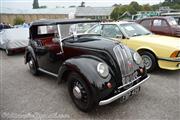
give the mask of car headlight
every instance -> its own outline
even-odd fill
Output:
[[[109,75],[109,71],[108,66],[104,63],[99,63],[97,66],[97,71],[101,77],[105,78]]]
[[[137,65],[138,63],[138,65],[141,64],[142,60],[141,56],[136,52],[133,54],[133,58]]]

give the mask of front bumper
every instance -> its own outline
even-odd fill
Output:
[[[99,104],[100,106],[108,104],[120,98],[129,92],[137,88],[138,87],[147,80],[149,79],[149,77],[148,75],[145,79],[135,85],[124,91],[108,99],[100,101]]]
[[[173,70],[179,70],[180,68],[180,58],[175,59],[169,58],[159,58],[158,63],[160,68],[164,69]]]

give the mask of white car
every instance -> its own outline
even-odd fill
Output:
[[[7,55],[9,55],[13,53],[13,52],[20,51],[24,50],[24,49],[28,44],[29,38],[28,40],[29,36],[29,29],[27,28],[12,28],[10,29],[5,29],[0,32],[0,47],[1,49],[5,49]]]

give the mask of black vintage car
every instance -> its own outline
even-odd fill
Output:
[[[25,63],[28,63],[30,70],[32,74],[36,75],[41,72],[54,76],[58,78],[59,83],[68,82],[68,88],[70,96],[77,107],[81,110],[86,112],[92,110],[93,107],[99,105],[105,105],[110,103],[120,98],[122,99],[126,99],[130,96],[136,93],[140,90],[140,85],[146,81],[149,77],[147,74],[140,55],[127,47],[114,41],[104,38],[97,34],[78,34],[76,24],[81,24],[81,31],[84,23],[85,29],[88,24],[92,24],[100,22],[96,20],[39,20],[33,22],[30,27],[30,37],[29,44],[25,52]]]

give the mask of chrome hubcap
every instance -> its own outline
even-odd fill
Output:
[[[82,97],[81,91],[79,87],[78,86],[74,86],[73,91],[74,96],[78,99],[81,99]]]
[[[33,66],[33,61],[31,59],[29,62],[30,67],[32,68]]]
[[[142,57],[144,64],[147,69],[150,69],[151,65],[152,67],[152,62],[150,57],[146,55],[142,55]]]

